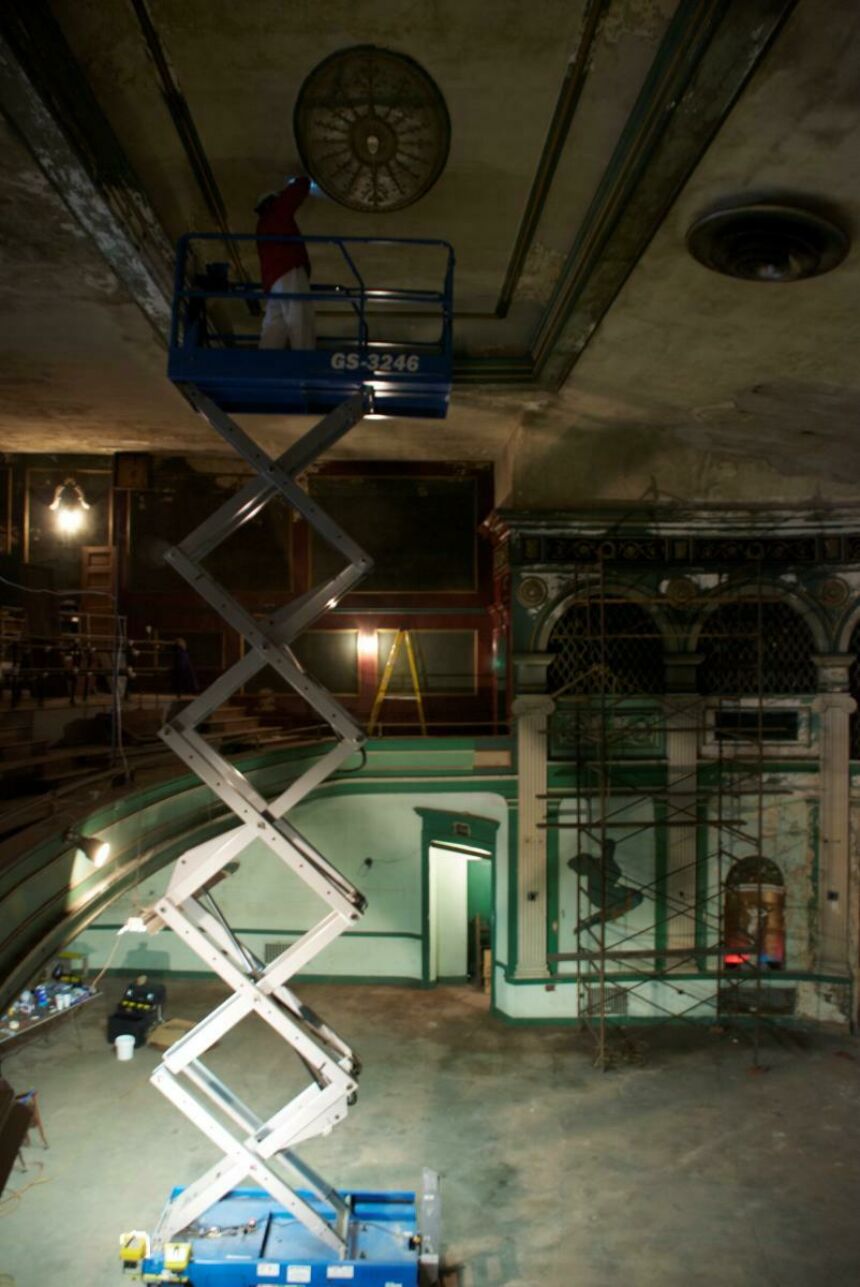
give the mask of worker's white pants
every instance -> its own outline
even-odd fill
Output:
[[[264,313],[259,344],[259,349],[312,349],[316,347],[316,335],[313,303],[309,300],[285,299],[268,299]],[[297,266],[281,276],[270,289],[277,292],[309,293],[310,287],[306,268]]]

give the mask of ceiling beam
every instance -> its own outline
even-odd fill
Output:
[[[154,23],[147,0],[130,0],[140,28],[148,56],[152,63],[167,110],[170,115],[202,197],[215,225],[225,236],[224,247],[233,264],[238,281],[248,287],[252,284],[243,263],[236,243],[229,240],[231,231],[225,203],[198,130],[166,48]],[[258,300],[247,301],[249,310],[254,316],[262,312]]]
[[[588,0],[575,53],[569,60],[516,238],[494,315],[502,319],[507,316],[550,191],[592,63],[595,40],[611,0]]]
[[[30,151],[46,178],[143,312],[159,339],[166,343],[170,325],[173,267],[173,250],[144,192],[45,0],[7,0],[0,8],[0,109]]]
[[[532,340],[533,373],[542,386],[556,390],[563,385],[605,315],[796,4],[796,0],[681,0],[585,217],[577,232],[552,298]]]

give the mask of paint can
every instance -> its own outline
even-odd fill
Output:
[[[122,1034],[115,1038],[114,1043],[116,1051],[117,1059],[122,1062],[129,1061],[133,1058],[135,1046],[135,1039],[134,1035],[128,1034]]]

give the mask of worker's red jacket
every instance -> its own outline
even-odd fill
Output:
[[[306,198],[310,187],[310,180],[306,177],[299,177],[290,181],[284,189],[265,206],[258,219],[256,231],[258,236],[280,235],[293,236],[301,235],[295,220],[295,212]],[[275,282],[285,273],[294,268],[303,267],[310,273],[310,262],[304,243],[257,242],[263,291],[271,290]]]

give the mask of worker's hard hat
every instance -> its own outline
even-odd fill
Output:
[[[268,191],[261,194],[257,199],[254,208],[254,212],[259,212],[264,205],[268,203],[268,201],[275,198],[278,194],[274,191]]]

